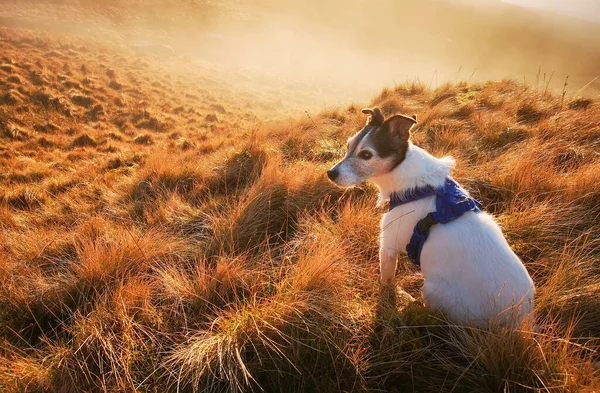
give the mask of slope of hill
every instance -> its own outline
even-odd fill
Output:
[[[600,171],[600,105],[597,100],[556,96],[509,81],[448,84],[432,91],[421,84],[403,84],[383,91],[372,101],[284,120],[289,113],[252,88],[239,92],[207,65],[203,76],[178,67],[162,68],[163,63],[88,41],[57,39],[43,35],[4,29],[0,33],[0,387],[7,392],[79,392],[312,391],[511,391],[592,392],[600,386],[593,364],[598,361],[600,240],[598,175]],[[452,154],[458,161],[453,174],[497,217],[515,251],[521,256],[538,287],[536,310],[539,331],[483,331],[448,325],[441,316],[402,296],[384,298],[379,295],[377,266],[379,209],[375,207],[376,191],[370,186],[343,191],[326,181],[325,170],[344,154],[345,139],[365,124],[360,107],[378,104],[387,116],[396,112],[420,115],[413,141],[437,155]],[[419,299],[420,273],[401,258],[397,285]]]

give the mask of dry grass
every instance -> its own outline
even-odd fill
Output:
[[[599,176],[600,106],[596,99],[568,101],[562,106],[560,97],[535,92],[512,81],[448,85],[433,91],[416,82],[385,90],[371,102],[256,126],[256,117],[215,98],[180,75],[159,76],[145,60],[101,47],[93,54],[76,45],[1,29],[2,69],[10,69],[10,78],[0,80],[0,97],[15,97],[0,101],[0,323],[0,390],[7,392],[241,392],[245,391],[590,392],[600,387],[593,363],[598,361],[600,275]],[[443,316],[420,305],[420,274],[402,258],[397,280],[417,301],[397,293],[379,294],[377,263],[379,214],[373,187],[341,191],[325,180],[324,171],[344,153],[344,140],[364,124],[361,106],[379,104],[388,115],[398,111],[420,116],[413,141],[438,155],[453,154],[458,162],[454,175],[497,216],[509,240],[533,276],[539,290],[536,307],[538,331],[475,330],[446,324]]]

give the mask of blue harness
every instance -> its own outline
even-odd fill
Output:
[[[436,195],[436,211],[428,214],[416,224],[409,243],[406,247],[408,258],[415,264],[420,266],[420,258],[422,249],[429,235],[430,228],[437,223],[445,224],[458,218],[468,211],[481,212],[481,206],[479,202],[473,198],[469,197],[456,181],[448,177],[442,187],[436,188],[430,186],[418,187],[407,192],[403,193],[392,193],[390,197],[389,211],[401,205],[431,196]]]

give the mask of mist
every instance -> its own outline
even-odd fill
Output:
[[[561,91],[568,77],[568,94],[599,94],[600,82],[595,79],[600,72],[600,47],[595,37],[600,37],[600,25],[547,11],[529,9],[500,1],[471,1],[429,0],[416,2],[387,0],[343,2],[338,0],[281,3],[270,0],[227,2],[171,2],[149,1],[142,8],[127,0],[87,4],[94,12],[87,15],[72,15],[72,2],[46,2],[52,8],[43,19],[27,26],[84,34],[134,47],[167,46],[174,56],[183,57],[187,63],[208,62],[248,73],[267,89],[293,84],[303,85],[312,90],[319,105],[332,105],[370,98],[383,87],[409,81],[421,82],[430,87],[456,81],[483,82],[488,80],[511,78],[540,88]],[[0,20],[3,25],[24,23],[13,18]],[[130,4],[129,12],[121,11]]]

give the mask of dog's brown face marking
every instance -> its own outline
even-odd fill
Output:
[[[374,177],[388,173],[396,167],[404,160],[409,143],[409,130],[416,122],[416,116],[411,118],[403,115],[397,115],[385,120],[378,107],[370,109],[364,109],[363,112],[370,115],[366,126],[348,141],[348,151],[343,160],[328,171],[329,178],[337,184],[346,187],[360,183]]]

